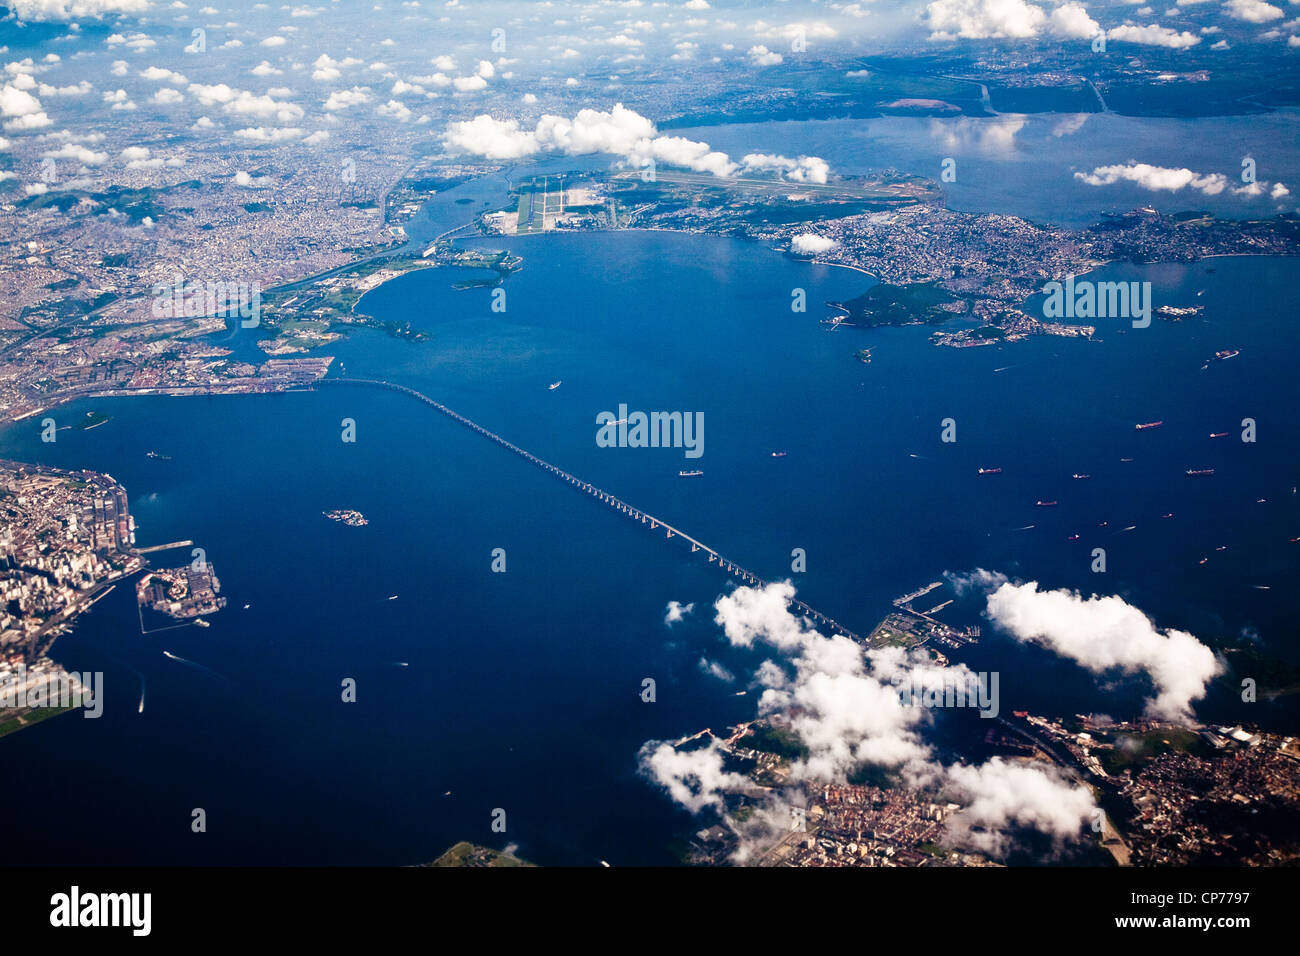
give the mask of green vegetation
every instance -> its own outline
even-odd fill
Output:
[[[84,418],[77,422],[76,427],[80,430],[87,430],[101,424],[108,422],[112,418],[104,413],[97,411],[90,411]]]
[[[961,301],[938,286],[937,280],[903,286],[898,286],[882,283],[873,286],[864,294],[848,301],[827,303],[848,312],[848,322],[868,327],[941,322],[954,317],[952,313],[940,307]]]
[[[0,723],[0,738],[27,728],[65,712],[80,709],[72,707],[51,707],[34,709],[26,712],[19,717],[15,717]]]
[[[753,730],[743,739],[742,746],[761,752],[771,753],[788,760],[805,759],[811,752],[792,731],[768,726],[764,726]]]
[[[424,866],[443,868],[474,867],[532,867],[536,865],[502,852],[463,841],[451,847],[434,861]]]
[[[1145,734],[1117,734],[1111,741],[1115,749],[1099,751],[1098,755],[1107,773],[1116,774],[1129,767],[1136,768],[1153,757],[1172,752],[1186,752],[1200,755],[1210,752],[1210,746],[1194,731],[1186,729],[1171,729],[1161,728]]]
[[[244,209],[248,212],[252,213],[269,212],[273,209],[271,204],[259,201],[244,204]]]

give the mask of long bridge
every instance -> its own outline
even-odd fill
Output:
[[[677,538],[690,544],[690,553],[704,552],[709,563],[714,563],[749,585],[765,588],[768,582],[695,538],[657,517],[646,512],[536,456],[413,388],[384,380],[353,378],[320,379],[316,384],[344,384],[384,388],[410,396],[436,409],[450,418],[525,459],[529,462],[653,530],[663,529],[666,539]],[[797,598],[787,603],[818,624],[858,642],[861,637]]]

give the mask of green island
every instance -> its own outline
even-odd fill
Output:
[[[510,853],[495,850],[464,841],[455,844],[436,859],[430,863],[418,865],[422,867],[455,868],[512,867],[534,867],[535,864],[522,860]]]

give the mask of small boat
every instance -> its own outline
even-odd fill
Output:
[[[1201,566],[1205,564],[1209,561],[1208,557],[1204,557],[1198,562]]]
[[[1120,533],[1131,531],[1136,529],[1136,526],[1129,526],[1122,528]]]
[[[1211,433],[1209,437],[1212,439],[1217,439],[1221,438],[1228,437],[1229,433],[1227,432],[1220,432],[1218,433]]]
[[[395,594],[394,595],[390,595],[387,599],[387,600],[392,601],[398,599],[399,595]]]
[[[1267,499],[1263,498],[1259,499],[1257,499],[1256,503],[1265,503]]]
[[[1121,458],[1120,461],[1126,463],[1130,463],[1134,461],[1134,459],[1130,457],[1131,458]]]
[[[979,467],[977,474],[981,475],[1000,474],[1004,470],[1000,467],[990,468]]]
[[[202,618],[200,618],[194,621],[196,626],[204,628],[210,627],[210,623]]]
[[[1140,423],[1134,426],[1136,430],[1146,430],[1162,426],[1163,424],[1163,420],[1145,423]]]
[[[1107,520],[1104,520],[1100,521],[1098,526],[1101,527],[1106,527],[1108,526],[1108,522]]]
[[[1173,517],[1173,513],[1167,513],[1160,516],[1163,519],[1168,519]]]
[[[242,609],[245,610],[249,609],[251,606],[251,604],[245,604]]]
[[[1072,478],[1076,480],[1085,480],[1090,479],[1091,476],[1088,474],[1079,474],[1075,473],[1077,474],[1072,474]]]
[[[1227,546],[1219,546],[1214,549],[1219,552],[1225,551],[1227,550]]]
[[[1059,503],[1055,500],[1049,501],[1045,501],[1040,499],[1035,502],[1036,507],[1048,507],[1055,506]]]
[[[775,451],[771,453],[771,458],[779,458],[786,457],[788,453],[785,451]]]
[[[1212,468],[1208,468],[1204,469],[1188,469],[1185,473],[1189,476],[1209,476],[1214,474],[1215,470]]]
[[[1069,541],[1074,541],[1079,540],[1081,536],[1076,533],[1071,535],[1066,539]]]
[[[548,386],[548,390],[554,390],[558,388],[562,383],[562,381],[557,381]]]
[[[690,471],[679,471],[679,477],[693,477],[700,476],[704,473],[702,470],[694,470]]]

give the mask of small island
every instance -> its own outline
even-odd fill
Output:
[[[334,521],[353,527],[360,527],[368,524],[368,519],[359,511],[347,509],[334,509],[321,513],[326,517]]]
[[[431,863],[420,864],[421,867],[454,868],[514,867],[534,867],[534,864],[516,857],[509,846],[502,852],[463,841],[454,845]]]

